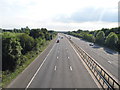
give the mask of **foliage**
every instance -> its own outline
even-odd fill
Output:
[[[96,43],[100,45],[104,45],[113,49],[120,51],[120,27],[115,27],[117,28],[113,28],[109,29],[107,28],[103,28],[100,30],[89,31],[85,31],[80,29],[79,30],[70,32],[71,31],[67,32],[67,34],[72,35],[76,37],[81,38],[88,41]]]
[[[3,68],[4,71],[10,71],[10,72],[15,70],[18,67],[23,65],[28,59],[28,57],[26,57],[27,53],[32,52],[32,51],[38,53],[36,52],[40,52],[42,50],[42,46],[44,46],[48,39],[49,40],[50,40],[57,34],[53,31],[49,33],[46,28],[38,29],[32,29],[30,30],[27,26],[26,28],[16,29],[9,31],[11,30],[5,30],[5,28],[2,34],[1,33],[2,37],[2,48],[3,46],[2,50]]]
[[[50,40],[51,39],[50,35],[47,30],[46,28],[41,28],[41,31],[44,33],[45,37],[46,40]]]
[[[115,47],[118,41],[118,37],[115,33],[112,32],[106,37],[105,44],[110,47]]]
[[[86,40],[94,43],[95,41],[95,37],[91,34],[84,34],[83,39],[85,39]]]
[[[17,58],[18,60],[21,55],[21,52],[22,48],[20,44],[20,43],[17,38],[3,38],[2,43],[2,68],[3,70],[7,70],[14,71],[17,65]]]
[[[120,34],[117,34],[118,38],[117,49],[118,47],[119,53],[120,51]]]
[[[42,33],[40,29],[32,29],[30,32],[30,36],[31,36],[35,39],[36,38],[40,38],[38,37],[44,38],[44,36],[43,31]]]
[[[30,34],[30,30],[28,26],[25,27],[27,28],[23,28],[23,31],[27,34],[29,35]]]
[[[28,35],[27,34],[23,34],[18,37],[20,39],[20,43],[23,49],[22,52],[22,54],[28,53],[27,52],[32,50],[34,46],[34,39]]]
[[[48,42],[53,39],[56,35],[56,32],[52,31],[49,32],[49,31],[42,29],[43,30],[39,29],[29,29],[27,26],[26,28],[16,29],[11,30],[1,29],[0,30],[4,32],[2,33],[0,33],[0,36],[2,36],[2,78],[3,76],[2,81],[3,81],[2,84],[3,86],[8,83],[13,79],[23,70],[29,65],[27,64],[30,64],[40,52],[44,50]]]
[[[96,36],[96,43],[103,44],[104,44],[105,36],[104,32],[103,31],[99,31]]]

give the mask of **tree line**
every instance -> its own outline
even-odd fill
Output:
[[[42,48],[46,43],[46,42],[51,40],[55,37],[57,33],[53,31],[49,31],[45,28],[37,29],[30,29],[28,27],[24,28],[11,30],[7,30],[3,29],[5,30],[0,29],[3,31],[2,36],[2,71],[5,71],[12,72],[17,68],[18,68],[24,64],[24,62],[28,60],[34,56],[34,55],[39,53],[39,51],[40,53]]]
[[[84,30],[78,29],[80,30],[69,32],[71,31],[67,32],[67,34],[72,35],[76,37],[80,38],[84,40],[86,40],[90,42],[94,42],[93,43],[108,47],[109,48],[116,50],[120,52],[120,27],[115,27],[117,28],[113,28],[109,29],[107,28],[103,28],[100,30],[96,30],[92,31]]]

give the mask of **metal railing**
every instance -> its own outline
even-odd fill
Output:
[[[112,78],[113,77],[109,75],[96,61],[90,56],[81,48],[76,45],[69,37],[68,39],[71,43],[77,50],[79,53],[79,54],[83,60],[89,68],[98,81],[102,87],[102,88],[110,90],[117,90],[115,89],[120,90],[120,85],[116,80]]]

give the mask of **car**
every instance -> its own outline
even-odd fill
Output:
[[[88,45],[93,46],[93,44],[91,43]]]
[[[59,40],[57,40],[56,43],[59,43]]]

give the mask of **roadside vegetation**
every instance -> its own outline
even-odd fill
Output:
[[[11,30],[1,30],[3,31],[2,36],[2,84],[1,82],[2,87],[4,87],[8,84],[9,84],[11,80],[12,80],[21,72],[38,56],[47,46],[52,39],[57,35],[57,33],[53,31],[49,31],[45,28],[37,29],[30,29],[28,27],[24,28]]]
[[[89,31],[87,30],[80,30],[80,29],[76,31],[68,32],[66,33],[68,34],[82,39],[87,41],[92,42],[99,45],[107,47],[120,52],[120,27],[115,27],[117,28],[112,28],[110,29],[104,28],[100,30]]]

